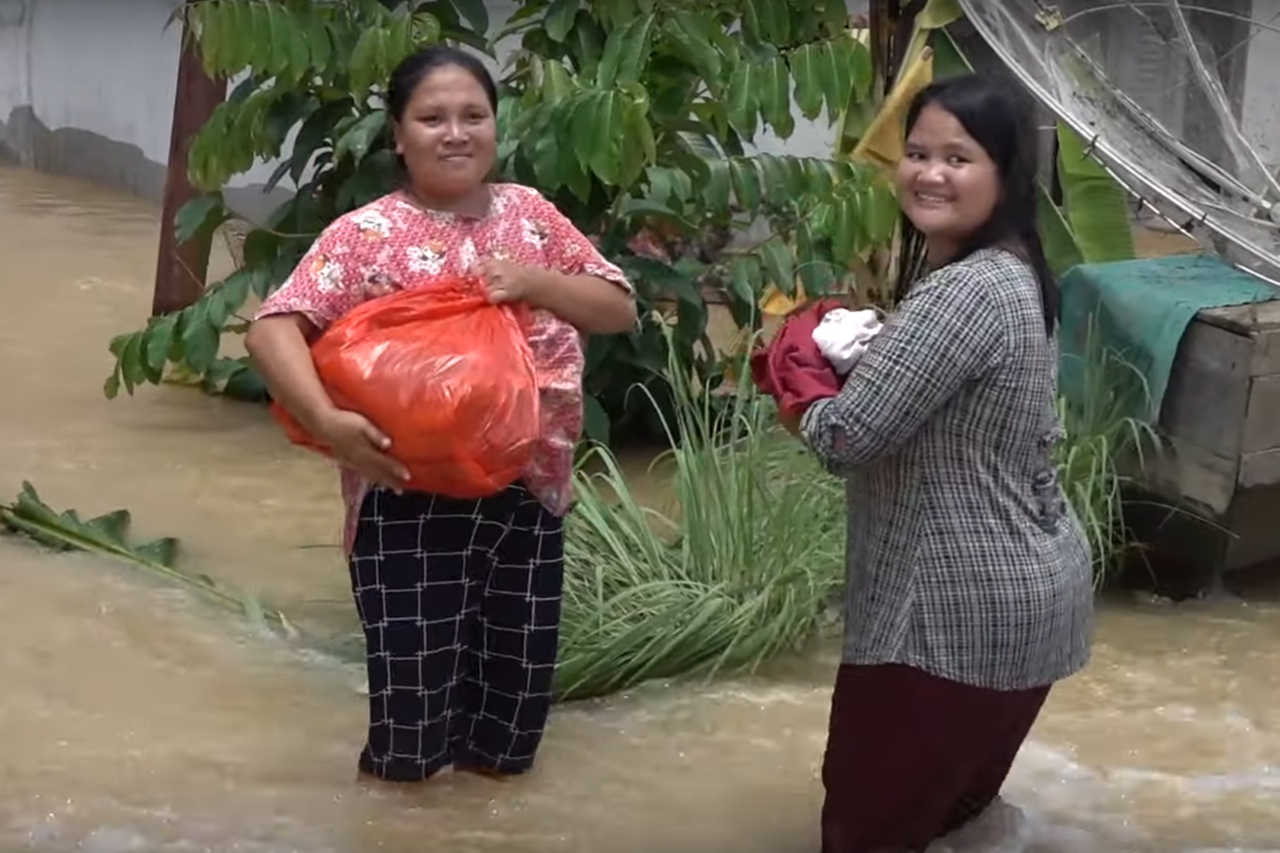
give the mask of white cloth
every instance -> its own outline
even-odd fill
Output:
[[[847,375],[865,351],[868,343],[881,329],[882,325],[873,309],[853,311],[838,307],[826,313],[812,334],[813,341],[839,375]]]

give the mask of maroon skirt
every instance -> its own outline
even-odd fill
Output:
[[[982,689],[939,678],[905,665],[841,666],[833,695],[828,742],[822,772],[826,794],[822,814],[822,853],[916,853],[975,818],[993,803],[1049,692],[1049,687],[1010,692]]]

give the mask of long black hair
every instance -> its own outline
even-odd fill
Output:
[[[924,107],[933,105],[955,117],[968,134],[981,146],[996,165],[1001,187],[999,198],[988,220],[969,237],[954,260],[959,260],[978,250],[999,245],[1020,253],[1031,266],[1038,281],[1047,334],[1052,335],[1058,319],[1059,301],[1057,286],[1048,265],[1038,227],[1037,170],[1036,142],[1032,108],[1028,100],[1013,83],[982,75],[970,74],[939,80],[920,91],[911,102],[905,120],[905,132],[909,134]],[[901,299],[925,267],[925,238],[904,214],[897,294]]]

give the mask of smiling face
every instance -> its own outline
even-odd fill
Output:
[[[904,154],[898,169],[899,197],[904,213],[925,237],[931,261],[942,262],[955,254],[967,238],[987,222],[1000,198],[1001,184],[997,166],[980,144],[969,135],[954,115],[931,103],[921,110],[906,139]]]
[[[402,115],[394,124],[396,152],[402,156],[415,192],[426,200],[447,205],[464,200],[481,188],[492,169],[496,155],[496,118],[484,86],[467,70],[455,64],[432,69],[415,87]]]

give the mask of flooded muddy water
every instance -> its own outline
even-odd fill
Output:
[[[0,777],[0,849],[55,851],[222,851],[344,853],[419,851],[538,853],[734,851],[741,853],[812,853],[817,849],[818,769],[824,737],[834,651],[772,666],[758,677],[711,685],[651,685],[609,700],[562,707],[555,715],[537,771],[506,784],[452,776],[405,790],[357,783],[354,773],[366,710],[357,669],[256,636],[245,622],[120,566],[85,555],[56,556],[0,536]],[[333,475],[323,461],[289,447],[263,411],[176,388],[146,389],[135,398],[105,401],[100,389],[112,363],[105,347],[111,335],[141,324],[149,307],[159,213],[150,205],[73,181],[0,168],[0,495],[9,499],[27,478],[50,504],[91,514],[127,506],[140,536],[173,535],[182,541],[182,565],[257,591],[307,625],[336,629],[353,621],[344,570],[336,550],[339,509]],[[1031,852],[1280,851],[1280,609],[1268,598],[1163,605],[1125,599],[1103,605],[1092,667],[1055,691],[1005,790],[1026,815]]]

